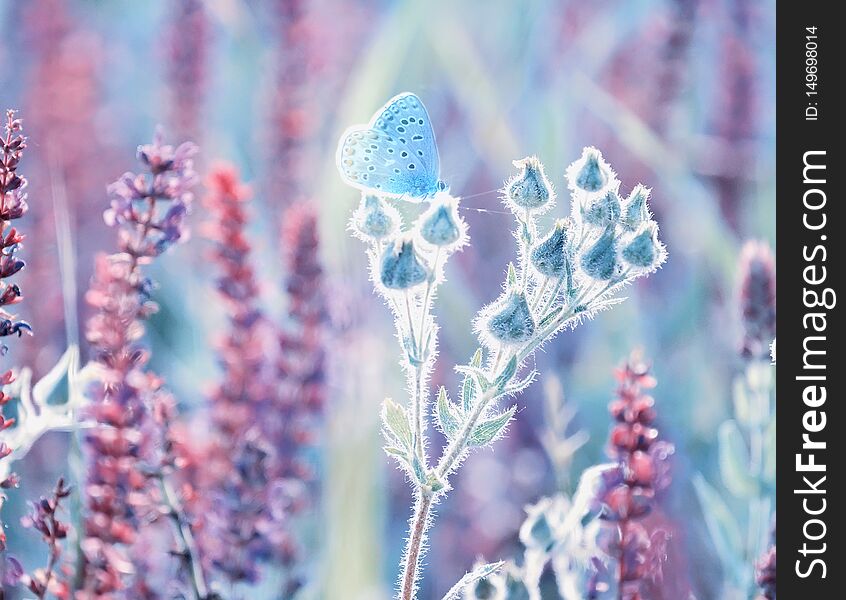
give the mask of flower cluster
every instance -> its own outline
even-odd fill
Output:
[[[63,577],[68,574],[62,569],[61,562],[62,549],[61,542],[67,537],[69,526],[61,521],[58,514],[62,501],[70,495],[71,491],[65,484],[64,479],[60,478],[48,499],[43,497],[36,503],[32,503],[31,513],[22,520],[23,526],[34,529],[40,534],[49,551],[47,566],[38,569],[31,574],[22,575],[20,581],[23,585],[39,599],[47,597],[48,593],[61,600],[66,600],[70,598],[70,588],[68,582]]]
[[[516,236],[520,245],[520,266],[509,270],[503,295],[481,312],[476,324],[483,344],[499,353],[520,346],[541,335],[545,338],[607,306],[606,299],[618,288],[634,278],[653,271],[663,263],[666,253],[657,236],[657,224],[652,220],[647,204],[650,190],[638,184],[624,200],[620,195],[620,183],[597,149],[587,148],[581,159],[568,167],[567,176],[572,198],[570,218],[558,221],[545,235],[539,235],[536,217],[549,209],[555,197],[541,163],[533,156],[514,163],[522,171],[506,184],[504,202],[514,213],[518,221]]]
[[[259,306],[259,288],[251,260],[251,245],[245,228],[249,218],[246,209],[252,191],[240,182],[234,166],[221,164],[213,167],[208,178],[209,192],[203,203],[213,219],[206,226],[207,236],[215,243],[210,257],[220,270],[216,283],[219,296],[225,304],[229,327],[216,346],[223,377],[211,394],[211,418],[217,430],[204,471],[208,473],[206,480],[199,483],[208,506],[194,513],[206,513],[207,526],[201,536],[204,554],[232,582],[257,580],[258,576],[258,559],[268,554],[270,542],[267,535],[273,525],[267,502],[272,456],[261,426],[272,392],[268,385],[268,350],[267,322]]]
[[[5,392],[5,388],[14,381],[14,373],[10,370],[0,375],[0,433],[1,433],[13,427],[16,419],[5,417],[3,413],[3,407],[13,398]],[[8,468],[8,464],[3,466],[2,473],[0,477],[0,509],[5,501],[5,490],[17,487],[19,483],[19,479],[17,475]],[[8,445],[4,439],[0,436],[0,461],[4,461],[8,460],[14,449]],[[0,555],[6,550],[6,536],[2,521],[0,521]],[[0,563],[0,570],[5,569],[4,565]]]
[[[554,575],[559,597],[568,600],[615,598],[634,600],[644,598],[641,583],[660,581],[666,552],[667,533],[659,529],[648,530],[643,521],[655,506],[655,495],[669,483],[668,458],[673,452],[673,445],[658,439],[658,433],[654,426],[654,400],[645,392],[656,384],[637,353],[616,374],[619,386],[609,411],[615,422],[609,437],[608,454],[615,462],[591,467],[582,473],[577,490],[570,498],[563,494],[547,497],[526,508],[527,515],[518,535],[524,548],[521,564],[509,561],[503,571],[491,575],[466,588],[467,598],[538,598],[541,593],[541,577],[548,567]],[[608,567],[616,562],[616,570]]]
[[[646,581],[660,581],[666,553],[667,532],[660,529],[649,531],[642,521],[654,508],[656,494],[670,483],[668,458],[675,451],[672,445],[659,439],[658,430],[654,427],[655,414],[653,398],[646,392],[656,384],[648,367],[636,352],[616,374],[619,384],[616,398],[610,405],[610,412],[615,422],[609,437],[608,454],[615,462],[615,468],[606,472],[596,494],[600,509],[599,518],[603,526],[597,542],[605,554],[616,563],[616,574],[611,577],[618,599],[637,600],[642,599],[641,585]],[[588,593],[588,598],[600,598],[608,585],[601,576],[594,579]]]
[[[317,125],[309,105],[310,86],[317,56],[313,51],[314,25],[309,22],[308,11],[309,3],[302,0],[275,0],[271,5],[271,17],[279,43],[276,54],[275,79],[270,102],[270,157],[273,163],[270,173],[270,195],[288,205],[305,200],[304,184],[308,175],[304,169],[306,157],[306,141]]]
[[[765,533],[772,519],[776,473],[776,442],[775,384],[772,366],[768,358],[770,344],[774,343],[776,319],[775,305],[776,279],[774,259],[770,249],[764,242],[750,241],[745,244],[739,258],[737,305],[743,332],[740,352],[744,369],[735,379],[732,389],[733,416],[720,424],[717,436],[720,476],[725,492],[717,489],[699,475],[694,482],[703,513],[725,574],[723,596],[741,595],[751,597],[756,590],[754,564],[764,552]],[[745,511],[732,511],[725,500],[726,496],[749,508]],[[723,543],[723,530],[726,526],[743,533]]]
[[[24,268],[25,264],[17,255],[24,237],[11,223],[25,215],[28,209],[26,188],[27,180],[16,172],[26,146],[26,139],[21,135],[22,123],[15,115],[15,111],[9,109],[6,115],[5,134],[0,141],[2,152],[0,159],[0,235],[0,337],[15,335],[21,336],[24,332],[31,333],[31,328],[27,322],[18,320],[4,308],[22,301],[22,294],[19,285],[6,281]]]
[[[161,135],[157,134],[152,144],[140,147],[137,155],[148,173],[144,174],[127,173],[109,188],[112,195],[111,206],[104,216],[107,224],[118,227],[118,253],[98,256],[94,278],[86,298],[96,312],[88,323],[87,338],[92,347],[93,358],[102,368],[91,413],[97,425],[85,435],[90,457],[85,495],[87,510],[81,547],[85,555],[84,590],[88,597],[108,596],[123,588],[132,567],[122,547],[134,541],[139,520],[151,511],[155,501],[150,493],[149,472],[160,473],[156,466],[161,461],[151,458],[150,445],[158,440],[150,434],[156,423],[147,416],[167,398],[161,379],[145,368],[150,356],[140,342],[145,332],[144,322],[158,307],[150,298],[153,284],[140,269],[185,236],[183,223],[192,199],[191,189],[196,180],[191,163],[197,147],[186,143],[176,148],[162,144]],[[153,467],[143,468],[146,458]]]
[[[459,200],[440,190],[428,199],[429,205],[407,228],[390,200],[365,192],[350,224],[353,234],[367,243],[373,282],[395,315],[411,399],[406,407],[388,399],[382,413],[387,453],[396,458],[415,486],[416,498],[400,584],[401,598],[411,600],[416,594],[418,568],[432,504],[449,490],[448,478],[472,448],[487,445],[503,434],[517,407],[496,410],[497,399],[522,392],[534,379],[535,373],[519,374],[528,357],[557,333],[614,304],[613,293],[637,277],[651,273],[665,261],[666,253],[647,205],[649,190],[639,184],[625,199],[620,196],[620,183],[597,149],[586,148],[581,158],[568,168],[567,177],[572,196],[571,215],[544,232],[539,230],[539,217],[554,207],[555,193],[540,161],[532,156],[514,163],[520,172],[507,182],[503,191],[505,205],[513,212],[517,223],[518,263],[509,265],[502,295],[480,311],[473,324],[482,344],[469,363],[456,368],[464,377],[458,399],[452,400],[444,387],[438,390],[434,413],[436,424],[448,441],[438,462],[430,467],[426,433],[429,410],[428,380],[436,357],[437,329],[431,314],[433,300],[442,281],[445,261],[467,242],[466,226],[459,214]]]
[[[322,417],[326,393],[325,353],[324,349],[326,311],[316,214],[308,204],[295,204],[286,209],[283,218],[282,237],[285,249],[284,262],[286,273],[285,290],[288,295],[287,320],[280,329],[278,340],[277,385],[273,410],[263,419],[267,437],[276,456],[274,478],[284,482],[275,501],[283,515],[291,516],[314,504],[313,489],[315,474],[304,456],[304,451],[316,444],[317,425]],[[277,551],[288,565],[296,559],[296,546],[291,531],[277,541]],[[293,578],[288,584],[291,593],[299,583]]]
[[[7,417],[3,415],[3,406],[7,404],[12,400],[12,396],[6,393],[6,387],[12,384],[15,380],[13,372],[10,370],[0,375],[0,432],[6,431],[14,426],[16,422],[15,417]],[[18,483],[17,476],[9,471],[7,467],[2,470],[3,477],[0,481],[0,489],[7,489],[17,487]],[[13,453],[13,449],[4,440],[0,442],[0,460],[4,460]],[[3,532],[0,529],[0,550],[5,539]],[[2,496],[0,496],[0,501],[2,501]]]
[[[13,110],[8,110],[6,115],[5,134],[0,140],[2,151],[0,158],[0,337],[15,335],[21,336],[24,332],[31,333],[29,324],[16,318],[4,308],[22,301],[22,292],[17,284],[5,281],[24,268],[25,262],[16,256],[24,237],[11,223],[25,214],[28,210],[26,189],[27,180],[16,172],[26,146],[26,139],[21,135],[22,123]],[[3,408],[11,399],[4,389],[15,380],[13,371],[0,372],[0,433],[11,428],[15,423],[15,419],[4,417]],[[5,498],[2,490],[17,487],[19,478],[7,469],[3,469],[4,474],[0,481],[0,509]],[[6,444],[5,436],[0,436],[0,461],[5,461],[14,450]],[[4,552],[6,545],[5,532],[0,521],[0,553]],[[5,353],[5,346],[0,343],[0,355]],[[0,570],[5,570],[5,566],[0,563]]]
[[[745,244],[741,253],[739,273],[739,304],[743,329],[741,350],[744,357],[757,360],[767,360],[770,347],[776,336],[776,287],[775,264],[772,252],[766,242],[750,241]]]
[[[167,49],[168,53],[168,78],[170,89],[171,116],[172,124],[178,137],[197,139],[199,134],[199,127],[207,74],[207,56],[209,48],[210,25],[204,2],[200,0],[180,0],[174,3],[174,13],[168,21]]]

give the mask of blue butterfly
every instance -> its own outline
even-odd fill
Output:
[[[406,92],[393,97],[375,114],[367,126],[352,126],[345,132],[340,141],[337,154],[337,165],[343,180],[348,184],[363,191],[394,197],[407,197],[421,202],[447,187],[439,178],[439,156],[429,116],[422,102],[415,94]]]

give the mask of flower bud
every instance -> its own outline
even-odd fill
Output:
[[[457,202],[445,194],[445,197],[437,198],[430,209],[421,216],[420,234],[423,239],[434,246],[442,247],[456,245],[464,238],[466,226],[459,216],[457,209]]]
[[[520,173],[509,180],[505,187],[505,199],[510,208],[515,211],[544,209],[549,207],[554,199],[554,193],[551,185],[545,174],[542,163],[536,157],[532,156],[513,162],[514,166],[521,169]]]
[[[582,157],[568,168],[567,175],[571,189],[578,189],[593,193],[600,191],[605,187],[613,173],[608,165],[604,161],[600,152],[596,148],[588,147],[583,150]]]
[[[383,256],[380,271],[380,281],[387,289],[402,290],[409,289],[426,281],[428,277],[428,270],[418,257],[411,240],[404,240],[387,248]]]
[[[472,584],[472,589],[469,596],[474,600],[492,600],[497,597],[497,590],[496,586],[489,577],[485,577]]]
[[[657,239],[657,228],[653,223],[649,223],[626,245],[622,252],[623,260],[635,267],[644,268],[649,268],[655,266],[661,251],[660,244]]]
[[[648,208],[647,203],[650,193],[650,189],[642,185],[638,185],[632,191],[627,199],[623,208],[623,213],[621,221],[624,227],[630,230],[635,230],[642,224],[649,221],[651,217]]]
[[[503,600],[530,600],[530,595],[528,587],[524,581],[518,568],[513,563],[509,563],[505,568],[504,587],[504,591]]]
[[[363,238],[378,241],[391,237],[399,228],[400,217],[396,210],[388,206],[377,195],[362,195],[361,203],[353,217],[353,229]]]
[[[587,208],[584,215],[584,220],[589,224],[603,227],[618,221],[621,214],[621,202],[618,194],[614,191],[608,191],[607,193],[599,197],[590,203]]]
[[[532,249],[530,258],[537,271],[545,276],[557,279],[570,272],[570,263],[568,231],[568,223],[562,220],[557,222],[548,236]]]
[[[583,271],[589,276],[595,279],[602,280],[607,280],[612,278],[616,272],[617,260],[615,228],[613,224],[608,226],[599,238],[582,256],[580,265]]]
[[[504,344],[518,344],[529,340],[535,332],[535,324],[524,293],[511,291],[504,302],[498,307],[489,319],[487,325],[487,330],[495,339]]]

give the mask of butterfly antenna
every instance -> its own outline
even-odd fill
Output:
[[[479,197],[487,195],[494,193],[499,192],[501,188],[497,188],[495,189],[489,190],[461,197],[462,200]]]

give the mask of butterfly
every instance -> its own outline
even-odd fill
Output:
[[[352,126],[341,137],[337,153],[337,165],[343,180],[350,186],[372,193],[394,197],[405,197],[411,200],[422,201],[445,189],[446,185],[439,178],[439,157],[434,134],[428,114],[422,102],[415,94],[406,92],[394,97],[375,113],[368,125]]]

